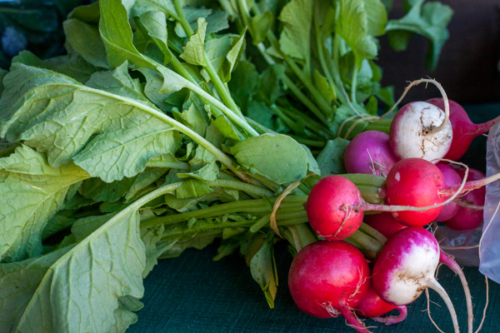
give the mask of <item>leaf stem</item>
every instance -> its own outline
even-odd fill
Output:
[[[231,96],[229,91],[224,84],[216,72],[206,52],[203,51],[204,55],[205,69],[209,75],[224,103],[228,105],[230,109],[245,121],[243,115]],[[189,37],[193,36],[193,31],[189,24],[185,15],[183,11],[179,0],[174,0],[174,4],[178,15],[180,20],[179,21],[187,35]]]
[[[229,188],[246,192],[252,194],[269,197],[274,197],[274,193],[261,187],[254,185],[235,180],[228,180],[219,179],[207,182],[210,187],[216,187]]]

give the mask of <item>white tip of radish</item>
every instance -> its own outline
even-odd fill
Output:
[[[391,274],[392,280],[387,283],[388,287],[384,293],[384,298],[392,301],[394,305],[405,305],[411,303],[420,296],[423,291],[427,288],[430,281],[434,281],[434,274],[439,261],[439,251],[434,243],[424,241],[416,245],[411,239],[405,254],[401,254],[399,265],[395,266],[395,271]]]
[[[426,102],[412,102],[401,108],[394,118],[391,126],[390,137],[390,143],[393,150],[397,157],[401,159],[412,158],[421,158],[430,161],[443,158],[449,150],[452,142],[453,134],[451,123],[449,121],[441,131],[433,133],[432,129],[441,125],[445,117],[445,112],[436,106]]]

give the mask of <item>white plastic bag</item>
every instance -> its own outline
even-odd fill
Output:
[[[447,254],[452,255],[457,263],[462,266],[472,266],[476,267],[479,266],[479,257],[478,246],[482,233],[482,225],[475,229],[469,230],[454,230],[449,228],[444,225],[440,225],[435,234],[440,246]]]
[[[486,186],[486,199],[484,209],[484,221],[482,233],[483,237],[481,248],[481,256],[479,270],[483,274],[495,282],[500,283],[500,210],[499,206],[500,200],[500,181],[496,181]],[[497,123],[490,130],[487,143],[487,153],[486,157],[487,167],[487,177],[500,172],[500,127]]]

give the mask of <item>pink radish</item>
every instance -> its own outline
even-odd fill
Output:
[[[306,205],[307,216],[312,227],[317,234],[328,240],[342,240],[354,234],[361,224],[363,219],[363,213],[358,208],[363,202],[359,189],[349,180],[340,176],[328,176],[318,181],[313,187],[309,195]]]
[[[369,270],[367,262],[360,251],[353,246],[343,241],[320,241],[311,244],[302,249],[296,256],[291,265],[288,278],[290,292],[295,303],[300,310],[310,315],[321,318],[337,317],[342,314],[348,323],[359,332],[369,332],[362,322],[353,314],[352,309],[358,305],[366,294],[369,283]]]
[[[446,221],[445,224],[450,228],[456,230],[465,230],[477,228],[483,220],[483,209],[481,209],[485,202],[485,198],[486,192],[485,187],[473,190],[456,200],[459,204],[458,211],[456,215]],[[474,169],[470,169],[467,181],[477,181],[485,178],[485,175],[481,172]],[[464,177],[464,169],[458,169],[457,171],[460,176]]]
[[[385,177],[397,160],[392,151],[389,144],[389,135],[385,133],[377,131],[367,131],[359,134],[350,142],[346,149],[344,156],[345,166],[348,173],[374,174]]]
[[[382,234],[387,238],[390,238],[394,233],[407,227],[396,220],[390,212],[384,212],[379,214],[367,215],[364,220],[366,224],[367,224],[378,231]]]
[[[425,102],[411,102],[402,107],[395,116],[392,122],[390,130],[390,144],[395,154],[399,159],[416,158],[421,158],[430,161],[443,158],[450,148],[453,136],[452,128],[444,111],[432,104]]]
[[[407,310],[406,306],[394,306],[387,303],[382,300],[378,295],[370,284],[370,285],[365,296],[357,307],[355,311],[358,315],[366,317],[378,322],[388,325],[399,323],[405,319],[407,315]],[[398,316],[394,316],[380,317],[383,315],[395,309],[399,309],[400,315]]]
[[[441,171],[433,164],[425,160],[417,158],[412,158],[399,161],[391,170],[386,181],[386,187],[387,203],[390,205],[398,205],[420,207],[427,207],[442,203],[444,201],[438,191],[445,189],[446,185]],[[418,212],[408,211],[393,212],[393,216],[404,225],[411,226],[423,226],[433,221],[441,212],[442,206]]]
[[[453,168],[448,165],[439,162],[436,166],[441,172],[444,178],[444,180],[447,186],[459,185],[462,180],[461,176],[456,172],[454,168]],[[443,207],[440,213],[436,218],[435,221],[444,221],[448,220],[454,216],[455,216],[458,211],[459,207],[455,202],[451,202],[443,206]]]
[[[439,244],[431,233],[420,227],[411,227],[399,231],[390,238],[376,260],[373,270],[372,281],[374,289],[385,302],[397,306],[409,304],[418,298],[425,289],[430,288],[436,291],[445,302],[452,318],[455,332],[459,332],[459,328],[456,313],[452,303],[446,292],[434,277],[440,258],[440,251]]]
[[[465,110],[457,103],[449,99],[450,111],[450,115],[449,117],[453,131],[453,138],[450,149],[445,156],[446,159],[457,160],[463,156],[469,147],[474,138],[489,131],[490,127],[500,121],[500,116],[487,122],[480,124],[473,124]],[[427,101],[427,102],[436,106],[442,109],[444,108],[444,102],[442,98],[434,98]]]

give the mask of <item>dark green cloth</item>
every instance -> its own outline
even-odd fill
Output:
[[[233,255],[214,263],[211,259],[216,253],[217,243],[201,251],[188,250],[177,259],[162,260],[145,281],[146,294],[142,301],[146,305],[139,313],[139,321],[126,332],[135,333],[182,332],[210,333],[227,332],[355,332],[346,326],[343,318],[318,319],[300,312],[294,304],[288,291],[287,274],[292,259],[286,250],[286,242],[279,242],[276,247],[276,259],[278,268],[279,286],[274,309],[270,309],[259,286],[254,282],[242,257]],[[365,321],[368,326],[375,326],[372,332],[436,332],[425,311],[427,307],[424,293],[417,301],[410,305],[407,319],[402,323],[391,326],[385,326],[369,320]],[[455,306],[462,331],[466,332],[467,315],[464,294],[459,278],[446,267],[440,267],[438,280],[447,291]],[[473,297],[475,319],[475,329],[480,324],[485,303],[486,291],[484,278],[476,268],[469,267],[464,269]],[[500,332],[500,320],[497,315],[500,311],[500,285],[490,281],[490,303],[482,332]],[[450,316],[443,302],[435,292],[430,291],[431,300],[440,306],[431,303],[431,312],[436,323],[446,332],[453,332]],[[485,167],[485,136],[476,139],[464,159],[471,167],[484,171]],[[477,105],[466,107],[474,122],[479,123],[500,115],[500,105]]]

